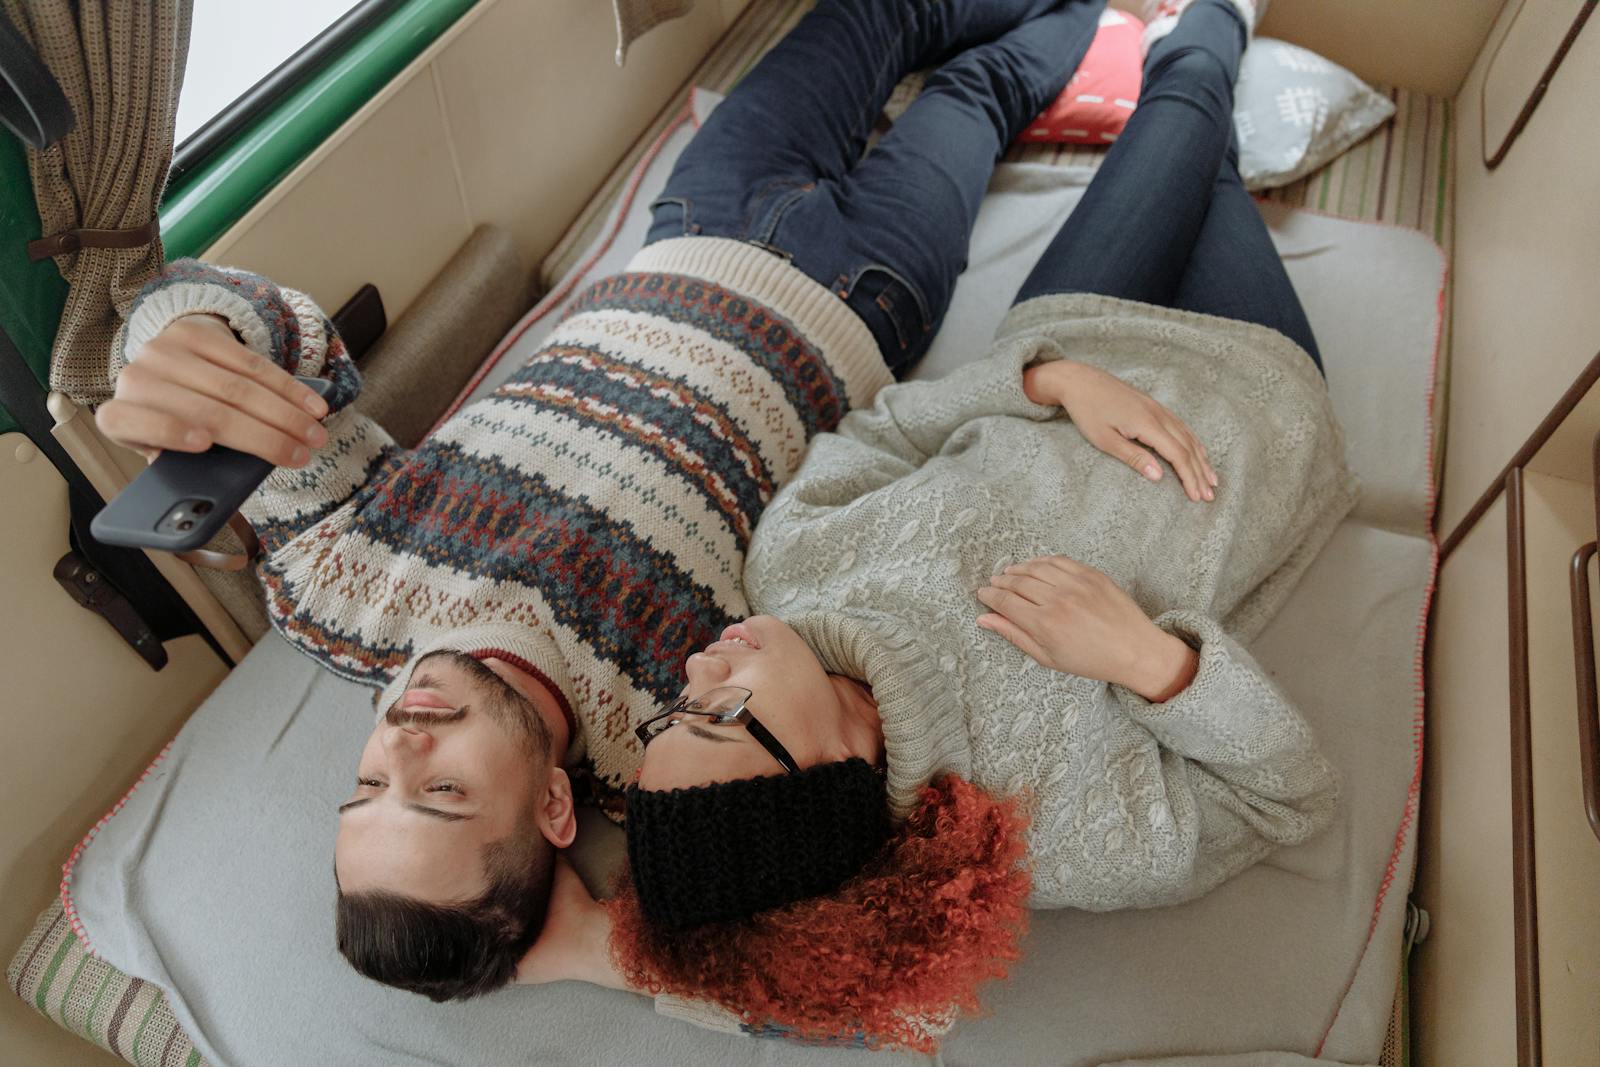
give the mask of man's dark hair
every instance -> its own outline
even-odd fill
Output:
[[[556,850],[533,825],[526,825],[509,838],[487,846],[483,853],[489,888],[475,900],[459,904],[432,904],[386,890],[337,894],[336,937],[339,950],[358,972],[381,983],[421,994],[437,1002],[465,999],[495,990],[511,981],[519,962],[542,929],[551,890]]]

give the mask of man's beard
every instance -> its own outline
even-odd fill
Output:
[[[554,742],[551,733],[536,705],[478,659],[460,651],[447,650],[427,654],[413,669],[413,677],[429,660],[444,660],[462,669],[471,679],[478,700],[473,700],[473,708],[479,708],[536,758],[548,755]],[[390,726],[404,726],[425,723],[439,725],[460,721],[466,714],[464,707],[448,713],[431,713],[425,710],[399,708],[397,700],[385,713],[384,720]]]

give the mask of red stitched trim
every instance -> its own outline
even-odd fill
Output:
[[[515,342],[538,321],[565,302],[587,273],[610,248],[626,219],[645,173],[664,147],[668,139],[684,122],[693,120],[692,97],[659,135],[637,164],[616,210],[615,222],[590,257],[569,274],[567,281],[540,300],[496,346],[425,436],[424,441],[437,432],[446,421],[454,415]]]
[[[63,865],[59,892],[64,914],[70,926],[83,948],[92,956],[99,959],[78,916],[71,895],[71,882],[75,865],[80,856],[111,818],[119,813],[141,784],[145,782],[170,752],[175,739],[168,742],[112,808],[95,823],[74,848]]]
[[[1427,463],[1427,534],[1430,552],[1430,568],[1417,626],[1414,671],[1416,699],[1412,725],[1414,765],[1405,805],[1388,862],[1375,899],[1366,941],[1344,988],[1341,992],[1333,1015],[1318,1041],[1314,1055],[1320,1058],[1372,943],[1387,894],[1396,877],[1407,834],[1416,820],[1422,781],[1425,723],[1425,653],[1428,622],[1439,569],[1439,544],[1434,530],[1438,489],[1434,474],[1435,408],[1438,364],[1444,331],[1444,312],[1450,272],[1449,258],[1439,244],[1422,231],[1388,222],[1348,219],[1363,224],[1384,226],[1421,234],[1440,254],[1443,266],[1436,308],[1435,334],[1426,401]],[[1347,218],[1313,209],[1289,208],[1335,218]]]

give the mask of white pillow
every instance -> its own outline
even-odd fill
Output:
[[[1248,189],[1259,190],[1289,184],[1325,165],[1390,119],[1395,111],[1393,102],[1338,65],[1305,48],[1272,38],[1256,38],[1244,54],[1235,93],[1234,123],[1240,146],[1240,171]]]

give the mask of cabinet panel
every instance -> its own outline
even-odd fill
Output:
[[[1416,900],[1433,918],[1430,936],[1416,949],[1413,993],[1414,1045],[1423,1064],[1500,1065],[1516,1063],[1513,947],[1509,728],[1508,601],[1506,570],[1506,502],[1501,499],[1441,567],[1430,636],[1424,784]]]
[[[1594,1064],[1600,1061],[1600,843],[1591,831],[1584,811],[1577,743],[1576,690],[1569,590],[1570,559],[1577,547],[1595,538],[1594,498],[1590,484],[1530,472],[1525,477],[1532,773],[1537,874],[1536,883],[1543,1055],[1545,1064]]]
[[[5,686],[0,715],[5,740],[0,743],[0,955],[8,959],[57,890],[61,864],[80,837],[116,801],[224,674],[226,668],[197,635],[167,642],[168,666],[156,673],[99,618],[75,604],[50,576],[54,563],[67,549],[67,483],[21,433],[0,434],[0,499],[8,506],[0,535],[0,669]],[[52,1024],[8,992],[0,991],[0,1063],[61,1067],[120,1062]]]

